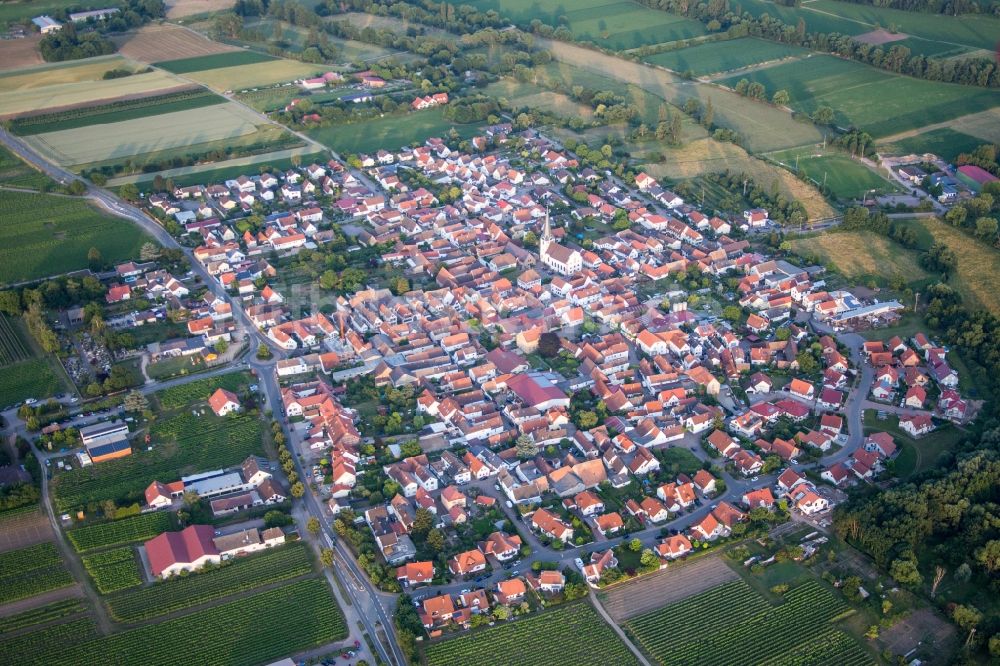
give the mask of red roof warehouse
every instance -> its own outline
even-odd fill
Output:
[[[208,561],[220,561],[220,554],[213,541],[214,531],[213,526],[201,525],[192,525],[179,532],[165,532],[144,543],[153,576],[159,576],[165,572],[169,576],[183,568],[194,569]]]

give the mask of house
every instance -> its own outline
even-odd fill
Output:
[[[903,406],[918,409],[922,409],[927,398],[927,390],[920,386],[913,386],[906,393],[903,400]]]
[[[869,435],[865,440],[863,444],[864,450],[875,454],[884,459],[888,459],[893,457],[898,450],[891,435],[885,432],[877,432]]]
[[[603,501],[593,492],[588,490],[580,493],[574,497],[573,501],[580,513],[585,516],[589,516],[599,514],[604,511],[605,505]]]
[[[920,437],[934,430],[934,425],[931,417],[925,414],[918,415],[901,416],[899,420],[899,427],[913,437]]]
[[[582,571],[584,577],[587,582],[593,584],[598,582],[602,576],[605,569],[618,567],[618,562],[614,555],[614,550],[610,548],[602,552],[595,552],[591,553],[591,563],[583,566]]]
[[[538,531],[544,535],[553,539],[557,539],[565,543],[571,540],[574,532],[573,528],[565,523],[547,510],[540,508],[533,513],[531,520],[532,526]]]
[[[423,625],[426,629],[430,629],[436,626],[444,625],[450,622],[456,611],[453,600],[449,594],[444,594],[435,597],[431,597],[423,601],[422,606],[422,613],[419,613]]]
[[[713,494],[716,489],[716,479],[708,471],[701,469],[694,475],[693,480],[694,485],[705,495]]]
[[[405,587],[413,587],[428,584],[433,580],[434,574],[433,562],[427,561],[422,562],[410,562],[397,568],[396,572],[397,580],[401,582]]]
[[[458,554],[449,561],[449,570],[455,575],[465,575],[485,570],[487,565],[486,557],[479,549],[474,549]]]
[[[525,578],[529,586],[536,591],[553,594],[560,592],[565,588],[565,577],[560,571],[543,570],[536,576],[532,574],[526,574]]]
[[[767,224],[768,216],[768,211],[761,208],[754,208],[743,212],[744,221],[752,228],[757,228],[765,226]]]
[[[508,605],[521,602],[527,591],[525,583],[521,578],[514,578],[506,581],[501,581],[497,584],[496,597],[498,602],[503,605]]]
[[[695,540],[704,540],[711,541],[728,533],[728,530],[717,520],[713,514],[709,513],[702,520],[695,524],[690,529],[690,533]]]
[[[216,415],[221,417],[239,411],[241,406],[238,396],[231,392],[223,388],[219,388],[213,393],[208,402],[210,406]]]
[[[606,536],[617,533],[624,527],[624,523],[620,515],[616,512],[612,512],[607,514],[601,515],[595,518],[595,527],[602,536]]]
[[[815,387],[810,383],[794,377],[786,389],[792,394],[792,395],[805,400],[812,400],[815,396]]]
[[[688,538],[682,534],[678,534],[664,539],[657,545],[655,551],[657,555],[663,559],[673,560],[683,556],[689,553],[693,550],[693,546]]]
[[[491,555],[501,562],[505,562],[515,558],[519,554],[522,543],[519,535],[508,535],[503,532],[497,531],[490,534],[485,541],[479,545],[480,550],[487,556]]]
[[[164,484],[158,481],[154,481],[145,489],[144,494],[147,506],[154,509],[158,509],[171,506],[174,500],[178,499],[183,495],[184,485],[182,481],[179,481],[168,484]]]
[[[131,287],[128,285],[117,285],[109,288],[109,289],[106,295],[106,302],[112,304],[128,300],[131,298]]]
[[[746,492],[742,498],[742,503],[747,507],[751,509],[760,507],[770,509],[775,505],[775,499],[770,489],[766,487]]]
[[[812,515],[821,512],[829,508],[829,501],[818,495],[809,483],[799,484],[799,485],[791,490],[788,495],[791,504],[805,515]]]

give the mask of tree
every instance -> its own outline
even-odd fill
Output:
[[[714,107],[711,98],[709,98],[706,103],[704,110],[701,116],[701,124],[707,129],[712,127],[714,120]]]
[[[424,508],[418,508],[415,512],[411,532],[416,536],[427,535],[433,527],[434,523],[434,515],[428,510]]]
[[[977,218],[975,233],[976,237],[991,242],[995,242],[997,237],[998,229],[998,220],[986,216]]]
[[[546,332],[541,334],[538,346],[538,351],[541,356],[545,358],[554,358],[558,353],[561,346],[559,336],[553,332]]]
[[[155,244],[151,242],[145,242],[140,249],[140,259],[143,261],[151,261],[157,259],[160,255],[160,248]]]
[[[95,247],[91,247],[88,252],[87,257],[89,267],[91,271],[96,272],[100,271],[103,267],[104,262],[101,252]]]
[[[790,100],[789,94],[786,90],[782,89],[775,92],[772,98],[772,102],[776,105],[780,106],[784,106],[788,104]]]
[[[982,547],[975,552],[975,558],[976,562],[983,566],[989,574],[993,574],[1000,571],[1000,540],[990,540]]]
[[[598,417],[593,411],[582,411],[577,414],[576,425],[583,430],[588,430],[596,426],[598,422]]]
[[[139,198],[139,192],[137,186],[132,183],[127,183],[121,187],[119,191],[122,198],[128,201],[136,202]]]
[[[320,560],[323,566],[329,568],[333,566],[334,562],[334,552],[331,548],[326,548],[321,551]]]
[[[149,408],[149,403],[146,397],[139,390],[131,390],[126,396],[124,400],[124,406],[126,411],[134,413],[141,413]]]
[[[827,106],[819,106],[814,112],[812,116],[814,123],[821,125],[831,125],[834,120],[834,112],[832,108]]]
[[[303,497],[305,490],[304,486],[301,481],[293,484],[290,490],[292,496],[297,499]]]
[[[495,620],[502,621],[508,619],[509,615],[509,610],[504,606],[498,606],[493,610],[492,614]]]
[[[534,457],[537,452],[537,448],[532,438],[524,433],[517,438],[515,447],[518,457],[522,459],[528,459]]]
[[[937,588],[942,581],[947,571],[942,565],[937,565],[935,569],[935,574],[931,588],[930,594],[931,598],[935,597]]]
[[[272,354],[270,349],[267,344],[261,343],[258,348],[256,355],[257,358],[261,360],[266,360],[271,358]]]
[[[438,529],[433,529],[428,532],[426,542],[429,547],[436,552],[440,552],[444,550],[445,546],[445,538],[443,532]]]
[[[806,374],[813,374],[819,371],[819,364],[815,357],[809,350],[805,350],[796,355],[796,361],[798,362],[800,371]]]
[[[955,606],[952,612],[952,619],[964,630],[970,632],[975,629],[982,620],[983,616],[979,610],[973,606],[969,605],[968,606],[959,604]]]
[[[650,568],[659,566],[660,561],[658,557],[651,549],[644,549],[640,558],[640,563],[642,566]]]
[[[318,535],[321,530],[321,524],[318,518],[313,516],[308,519],[306,527],[309,532],[314,536]]]
[[[17,316],[21,314],[21,300],[19,294],[15,291],[7,290],[5,291],[0,291],[0,312],[13,316]]]
[[[642,543],[640,539],[636,537],[631,540],[628,545],[630,551],[635,552],[640,552],[642,549]]]
[[[294,520],[286,513],[279,510],[271,510],[266,513],[264,517],[264,524],[266,528],[289,526]]]
[[[914,587],[919,585],[922,581],[922,577],[918,570],[916,561],[913,559],[895,559],[890,566],[890,575],[898,582],[903,585]]]
[[[740,307],[735,305],[729,305],[722,309],[722,317],[728,321],[734,323],[739,321],[742,317],[742,311]]]
[[[182,500],[184,505],[189,508],[196,506],[199,502],[200,498],[197,492],[193,491],[185,491],[182,496]]]

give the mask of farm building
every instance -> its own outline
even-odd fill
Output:
[[[978,166],[972,165],[965,165],[958,168],[956,174],[957,179],[975,192],[980,192],[983,186],[990,182],[996,182],[1000,179]]]
[[[127,438],[129,433],[127,424],[123,422],[116,423],[102,423],[80,428],[81,439],[92,462],[96,463],[131,455],[132,451]]]
[[[46,15],[42,15],[32,19],[33,24],[38,27],[39,31],[42,35],[46,35],[61,30],[62,24],[51,17]]]

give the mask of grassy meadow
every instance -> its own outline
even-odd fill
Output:
[[[668,68],[679,73],[690,72],[696,76],[702,76],[744,68],[768,62],[803,56],[810,52],[805,48],[754,38],[742,38],[725,41],[709,42],[645,57],[644,62]]]
[[[453,128],[462,136],[467,138],[475,135],[479,128],[478,124],[456,124],[444,117],[442,107],[422,111],[409,113],[404,116],[388,116],[362,122],[315,128],[304,132],[311,138],[340,153],[372,153],[381,148],[391,150],[415,143],[421,143],[428,138],[445,136]]]

